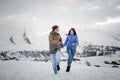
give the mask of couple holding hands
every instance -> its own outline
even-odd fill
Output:
[[[55,74],[57,74],[57,71],[61,70],[60,69],[60,53],[61,55],[60,49],[66,46],[66,49],[68,54],[68,58],[66,72],[69,72],[70,70],[73,59],[73,57],[74,57],[76,52],[76,48],[79,43],[78,41],[78,37],[74,28],[71,28],[68,33],[65,41],[63,45],[62,40],[62,39],[59,33],[59,26],[55,25],[52,27],[52,30],[49,35],[49,51],[51,60],[54,73]]]

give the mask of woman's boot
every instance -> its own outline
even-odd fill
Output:
[[[66,70],[66,72],[69,72],[70,70],[70,66],[68,66]]]

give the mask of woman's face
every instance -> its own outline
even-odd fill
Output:
[[[70,30],[70,34],[73,35],[74,35],[74,31],[72,30]]]

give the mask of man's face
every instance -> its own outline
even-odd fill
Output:
[[[58,28],[54,30],[56,31],[54,32],[59,32],[59,28]]]

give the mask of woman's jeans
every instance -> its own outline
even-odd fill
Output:
[[[67,49],[68,56],[67,67],[71,67],[71,66],[73,60],[74,55],[75,57],[76,50],[68,48]]]
[[[54,54],[50,54],[52,65],[53,69],[55,74],[57,74],[57,65],[61,64],[60,63],[60,51],[58,51]]]

